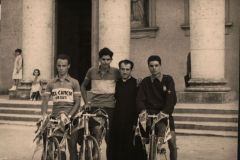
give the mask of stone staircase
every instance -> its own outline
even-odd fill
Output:
[[[219,136],[238,137],[238,101],[233,103],[217,104],[198,104],[178,103],[175,108],[174,116],[176,129],[177,134],[204,135],[213,136]],[[35,125],[35,123],[40,117],[40,109],[41,101],[6,100],[0,99],[0,123],[8,124],[31,125]],[[52,104],[50,101],[49,106],[49,112],[52,108]]]
[[[176,128],[176,132],[179,134],[205,135],[220,136],[224,136],[237,137],[238,135],[238,102],[231,102],[233,103],[217,104],[196,104],[178,103],[176,106],[174,114],[175,124]]]
[[[16,100],[0,99],[0,125],[1,123],[8,124],[12,124],[27,125],[34,126],[41,116],[41,101],[37,101],[21,100]],[[52,106],[52,102],[49,102],[49,111],[51,111]]]

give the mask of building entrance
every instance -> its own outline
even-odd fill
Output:
[[[87,71],[91,66],[91,11],[92,9],[91,0],[57,0],[56,3],[56,54],[66,54],[70,56],[72,61],[71,67],[69,71],[70,75],[75,78],[79,80],[80,83],[82,83],[84,78]]]

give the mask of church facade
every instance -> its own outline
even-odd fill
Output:
[[[98,65],[98,52],[102,47],[107,47],[114,52],[112,65],[116,67],[119,61],[126,58],[132,60],[135,64],[133,73],[135,77],[142,78],[149,75],[147,64],[147,59],[151,54],[159,55],[162,59],[162,65],[163,73],[170,74],[174,77],[176,89],[183,102],[187,99],[195,99],[200,96],[206,99],[217,96],[221,97],[223,94],[227,98],[234,99],[239,92],[239,68],[240,8],[240,4],[239,0],[83,0],[7,0],[1,0],[0,41],[0,94],[6,94],[11,86],[11,78],[14,58],[13,53],[16,48],[21,48],[23,52],[23,80],[28,81],[32,79],[32,73],[35,68],[41,69],[41,79],[48,80],[54,77],[55,73],[55,59],[58,54],[68,54],[72,60],[70,74],[81,82],[82,82],[88,68],[94,65]]]

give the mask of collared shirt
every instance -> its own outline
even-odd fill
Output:
[[[153,83],[155,79],[157,79],[161,82],[163,77],[162,74],[158,74],[157,76],[152,76],[154,75],[149,76],[151,77],[151,82]]]
[[[90,100],[92,104],[92,105],[101,106],[112,108],[115,106],[115,101],[114,97],[116,82],[120,77],[120,74],[117,68],[110,67],[106,70],[102,70],[100,66],[98,67],[93,67],[89,69],[86,75],[85,79],[91,80],[91,88],[90,95],[91,99]]]
[[[175,86],[173,78],[169,75],[162,75],[161,81],[157,78],[153,78],[153,80],[151,76],[144,78],[140,84],[139,91],[138,89],[137,99],[136,104],[137,102],[137,108],[139,112],[143,110],[149,110],[153,111],[157,113],[161,111],[163,112],[171,115],[173,112],[177,99],[175,90]]]
[[[123,79],[122,77],[122,80],[123,82],[127,82],[131,77],[130,75],[127,79]]]
[[[73,104],[74,106],[74,96],[81,96],[79,82],[75,79],[67,75],[67,76],[62,79],[61,79],[57,76],[47,84],[46,90],[45,94],[51,95],[53,99],[53,114],[58,114],[58,112],[63,111],[67,112],[67,113],[71,111]]]

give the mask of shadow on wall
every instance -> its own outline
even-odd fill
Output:
[[[191,78],[191,52],[189,52],[187,58],[187,69],[185,77],[184,75],[185,87],[189,87],[189,81]]]

